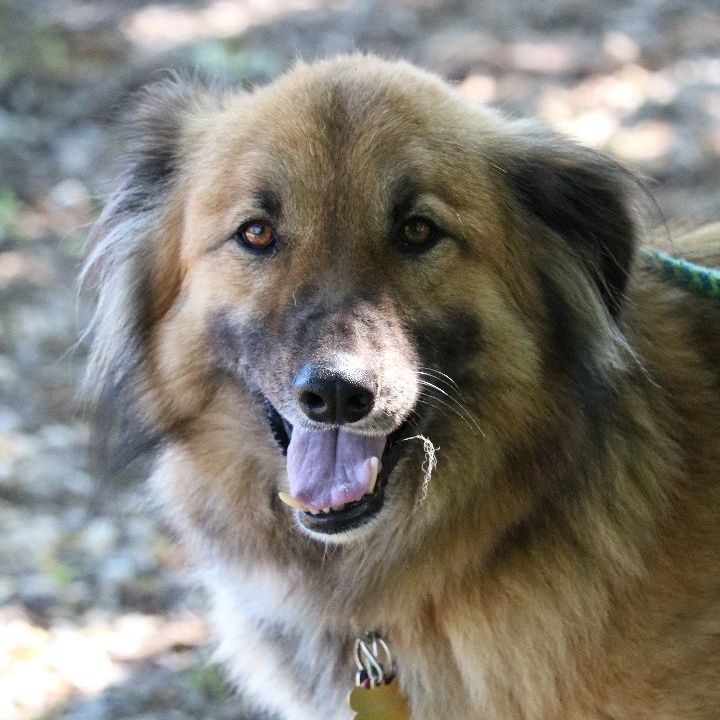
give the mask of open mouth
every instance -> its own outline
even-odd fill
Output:
[[[365,465],[365,470],[369,475],[366,491],[361,497],[348,502],[330,503],[325,507],[319,507],[306,505],[295,497],[281,493],[281,500],[298,511],[300,521],[307,529],[324,534],[335,534],[355,529],[369,522],[383,507],[389,477],[408,446],[402,442],[408,435],[409,426],[406,421],[385,439],[369,438],[369,443],[378,442],[384,446],[377,462],[373,456]],[[265,407],[268,423],[275,439],[286,457],[293,437],[293,426],[281,416],[270,402],[265,398]],[[328,432],[327,434],[342,432],[354,438],[353,442],[357,442],[363,436],[353,436],[345,430]],[[326,433],[318,432],[305,434],[320,437]]]

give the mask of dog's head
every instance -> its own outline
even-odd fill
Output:
[[[565,417],[564,432],[576,432],[579,417],[594,423],[620,357],[618,323],[634,248],[625,174],[608,159],[469,103],[436,78],[404,64],[354,56],[296,68],[270,86],[248,93],[216,92],[171,80],[147,88],[135,118],[124,180],[98,224],[89,269],[98,266],[99,299],[89,380],[116,426],[183,446],[207,470],[197,487],[229,471],[233,454],[288,471],[270,476],[258,470],[249,482],[263,483],[263,498],[282,493],[296,511],[272,502],[275,521],[288,522],[290,511],[310,535],[338,540],[363,536],[395,516],[411,517],[433,465],[425,451],[439,445],[437,475],[426,503],[438,513],[471,504],[500,467],[551,436]],[[232,513],[233,493],[222,499]]]

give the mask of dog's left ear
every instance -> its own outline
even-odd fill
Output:
[[[631,200],[634,188],[631,174],[617,163],[599,153],[576,145],[567,140],[544,133],[523,134],[517,141],[510,142],[497,163],[512,194],[523,210],[563,239],[591,275],[611,315],[617,317],[622,307],[630,268],[635,253],[636,231]]]
[[[91,249],[83,269],[80,283],[95,291],[96,310],[86,334],[91,343],[84,385],[86,398],[95,415],[96,453],[99,467],[119,469],[155,442],[143,403],[147,395],[147,345],[153,323],[168,309],[180,283],[177,229],[169,223],[166,216],[183,164],[184,128],[191,113],[197,111],[207,94],[200,84],[171,75],[148,86],[137,96],[126,122],[126,148],[122,158],[121,179],[91,232]]]

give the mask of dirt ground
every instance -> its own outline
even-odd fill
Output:
[[[87,462],[88,429],[74,398],[85,352],[73,345],[90,309],[84,300],[76,301],[75,282],[88,229],[110,187],[119,146],[114,125],[131,92],[170,66],[197,69],[248,85],[268,81],[300,56],[307,59],[357,49],[407,58],[444,75],[478,102],[497,104],[513,115],[539,115],[551,126],[611,153],[647,179],[661,212],[653,218],[674,228],[720,218],[720,8],[716,0],[502,0],[408,0],[404,2],[309,0],[218,0],[150,4],[136,0],[0,0],[0,532],[0,720],[187,720],[250,720],[242,700],[231,696],[209,655],[200,594],[190,588],[181,558],[146,506],[137,468],[101,492]]]

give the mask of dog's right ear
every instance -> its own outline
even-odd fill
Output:
[[[624,303],[625,292],[636,245],[636,226],[633,199],[637,182],[628,171],[610,158],[549,132],[523,122],[514,123],[515,133],[498,156],[496,165],[502,172],[502,178],[520,208],[563,240],[572,254],[580,263],[596,286],[605,305],[612,316],[617,318]]]
[[[119,184],[110,197],[90,236],[91,249],[81,274],[81,286],[94,289],[95,312],[85,335],[90,342],[90,353],[84,384],[84,395],[93,409],[98,461],[104,469],[121,467],[153,444],[152,422],[147,411],[146,352],[147,340],[153,323],[168,305],[179,282],[177,234],[168,232],[170,207],[175,185],[182,168],[182,139],[187,119],[209,96],[198,84],[171,76],[142,89],[126,119],[127,135]]]

